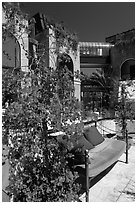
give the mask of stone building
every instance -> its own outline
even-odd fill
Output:
[[[124,32],[106,38],[106,42],[114,44],[114,48],[113,46],[110,53],[111,57],[111,63],[113,68],[113,72],[114,76],[116,76],[121,80],[125,80],[129,79],[134,80],[135,78],[135,29],[130,30]]]
[[[40,53],[43,48],[41,45],[46,45],[45,63],[46,62],[45,66],[55,68],[57,67],[58,59],[58,57],[56,53],[56,41],[55,34],[51,25],[48,29],[47,23],[44,17],[44,15],[38,13],[34,16],[33,20],[30,21],[29,25],[31,28],[31,32],[29,35],[26,31],[26,33],[22,30],[23,31],[19,31],[18,24],[15,19],[16,30],[17,30],[15,34],[13,35],[12,33],[6,34],[6,38],[2,43],[3,52],[2,53],[2,63],[3,71],[9,69],[17,68],[21,68],[22,71],[28,71],[32,60],[32,58],[37,58],[36,54],[37,54],[38,50]],[[71,49],[67,52],[65,47],[61,48],[60,47],[60,52],[62,55],[66,55],[69,59],[70,63],[67,63],[68,68],[73,72],[71,73],[79,72],[80,74],[80,64],[79,45],[76,53]],[[80,100],[80,79],[79,79],[74,76],[74,79],[75,95],[78,100]],[[2,18],[3,16],[3,26],[6,22],[6,20],[3,13]],[[28,21],[24,21],[23,24],[26,25],[28,24]],[[20,36],[20,32],[24,33]]]
[[[36,51],[41,52],[43,44],[45,46],[46,44],[46,52],[44,57],[45,57],[46,66],[49,67],[56,68],[58,63],[58,58],[56,50],[56,38],[54,30],[53,25],[48,25],[45,15],[41,14],[42,13],[37,13],[37,14],[33,16],[32,24],[32,30],[31,35],[29,39],[29,49],[31,52],[31,55],[35,55]],[[78,48],[75,53],[71,48],[68,51],[66,47],[60,47],[60,49],[59,51],[62,56],[67,56],[68,60],[69,61],[65,64],[72,73],[79,72],[80,74],[80,64],[79,45]],[[75,96],[80,102],[80,88],[81,82],[80,84],[80,79],[76,78],[74,74],[74,79]],[[32,54],[33,51],[34,54]]]
[[[110,56],[111,58],[111,63],[113,70],[113,77],[115,77],[120,81],[120,85],[122,85],[122,83],[128,83],[129,80],[133,82],[131,86],[127,88],[130,94],[129,99],[134,100],[135,98],[135,29],[132,29],[106,38],[106,42],[114,44],[114,47],[111,48]]]

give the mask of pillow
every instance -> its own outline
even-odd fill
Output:
[[[73,147],[71,151],[74,155],[73,165],[78,165],[85,164],[85,150],[90,150],[94,148],[94,146],[89,142],[88,141],[84,136],[85,135],[80,135],[82,136],[74,136],[71,138],[71,142]]]
[[[95,146],[103,142],[104,140],[104,139],[97,129],[96,127],[92,126],[84,130],[84,135],[87,140],[93,145]]]
[[[73,136],[70,141],[71,141],[73,148],[71,149],[75,150],[79,148],[82,149],[83,153],[86,149],[89,150],[93,148],[94,148],[93,144],[90,143],[84,136],[85,135],[81,135],[81,136],[76,137],[78,136]]]
[[[65,144],[69,143],[70,145],[72,150],[75,150],[79,148],[83,150],[81,151],[85,151],[86,149],[89,150],[93,148],[94,147],[84,136],[84,135],[79,136],[73,135],[75,136],[72,136],[70,140],[69,141],[69,142],[67,140],[64,135],[62,138],[62,136],[58,137],[58,141],[62,143],[67,147],[67,145]]]

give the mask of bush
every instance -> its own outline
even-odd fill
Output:
[[[67,158],[74,156],[69,153],[69,138],[73,137],[74,134],[82,134],[82,127],[80,121],[80,116],[81,117],[77,100],[70,94],[68,94],[69,88],[64,90],[66,95],[60,100],[56,91],[51,98],[50,92],[43,88],[46,87],[50,87],[55,90],[53,83],[57,82],[56,76],[56,71],[52,70],[49,75],[52,79],[43,81],[43,77],[41,77],[42,83],[41,82],[35,73],[31,79],[31,86],[25,85],[23,89],[21,85],[22,80],[27,81],[29,75],[24,75],[23,80],[21,72],[9,78],[7,74],[4,79],[8,83],[3,83],[3,94],[5,89],[5,84],[15,88],[10,90],[16,92],[16,100],[8,103],[8,105],[3,116],[3,142],[9,146],[9,155],[10,171],[9,180],[10,182],[8,190],[13,197],[13,201],[19,202],[58,201],[70,201],[77,200],[78,196],[79,188],[75,181],[77,176],[68,165]],[[65,132],[68,138],[68,150],[60,144],[54,139],[49,139],[48,128],[49,123],[53,127],[53,131],[59,131],[61,130]],[[78,123],[72,122],[78,120]]]
[[[70,72],[66,66],[62,64],[61,70],[58,66],[55,71],[55,69],[46,66],[42,53],[39,59],[38,63],[33,70],[30,64],[28,73],[26,73],[14,68],[10,73],[8,69],[5,74],[3,70],[3,84],[2,88],[3,98],[3,108],[5,108],[3,115],[3,144],[7,145],[9,149],[8,156],[10,166],[8,191],[10,196],[14,202],[26,202],[71,201],[76,201],[78,198],[79,186],[75,182],[77,175],[68,163],[68,159],[73,156],[69,151],[71,148],[69,144],[69,139],[75,134],[82,134],[81,110],[78,102],[74,95],[74,86]],[[67,148],[59,143],[55,138],[50,139],[48,129],[49,126],[53,128],[53,132],[60,131],[64,131],[68,139]],[[4,29],[4,34],[10,27],[10,16],[14,18],[14,14],[21,15],[17,5],[14,10],[14,4],[10,3],[4,3],[4,8],[9,19],[8,24]],[[8,10],[10,6],[12,15],[8,15]],[[64,42],[64,35],[61,35],[63,39],[59,42]],[[66,32],[67,36],[71,39],[71,35]],[[72,35],[71,45],[74,40]],[[71,48],[69,43],[68,50]],[[58,54],[57,49],[55,54]]]

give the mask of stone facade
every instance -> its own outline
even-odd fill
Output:
[[[6,40],[3,43],[3,58],[2,56],[3,61],[2,66],[3,64],[3,68],[8,68],[21,67],[22,72],[23,71],[28,71],[31,63],[30,56],[35,57],[37,58],[36,54],[36,50],[38,47],[39,51],[44,47],[38,46],[40,44],[46,46],[46,52],[44,56],[45,58],[45,66],[55,68],[57,67],[56,43],[55,34],[51,26],[50,28],[45,27],[45,23],[42,18],[42,14],[37,14],[34,19],[36,19],[29,25],[32,27],[30,37],[27,32],[21,31],[23,33],[20,38],[19,36],[20,36],[18,24],[19,23],[15,23],[16,27],[16,34],[12,35],[12,37],[8,36]],[[73,73],[77,72],[77,70],[80,74],[80,62],[79,47],[78,45],[78,49],[75,54],[74,51],[70,49],[68,54],[67,54],[70,58],[72,60],[73,66]],[[80,102],[80,84],[81,86],[80,80],[75,77],[74,78],[75,96]],[[3,24],[7,22],[4,16],[4,12],[3,11],[2,16]],[[63,48],[59,51],[63,54],[66,54],[66,49]],[[29,23],[25,20],[22,24],[26,25]]]
[[[128,84],[130,80],[133,83],[129,86],[127,86],[126,90],[129,94],[126,96],[133,102],[135,99],[135,29],[133,29],[125,32],[114,35],[106,38],[106,42],[108,42],[114,44],[114,47],[111,48],[110,56],[111,58],[111,63],[113,70],[113,77],[118,79],[120,82],[119,93],[121,93],[121,88],[122,84]]]
[[[123,63],[128,60],[134,61],[135,59],[135,29],[134,29],[112,36],[106,38],[106,42],[108,42],[114,44],[114,47],[111,48],[111,53],[110,51],[111,59],[111,64],[113,68],[113,75],[119,77],[117,78],[121,79],[121,68]],[[135,66],[135,61],[134,64]]]

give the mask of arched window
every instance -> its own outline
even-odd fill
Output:
[[[5,68],[19,68],[21,65],[21,50],[20,45],[17,39],[10,33],[5,33],[7,34],[3,37],[2,44],[2,67]]]
[[[14,68],[20,68],[21,66],[21,50],[20,45],[17,39],[10,33],[5,33],[2,40],[2,106],[4,109],[7,105],[7,104],[11,103],[16,100],[17,96],[17,95],[14,91],[12,84],[12,81],[14,85],[14,83],[12,72]]]
[[[135,78],[135,60],[133,59],[128,59],[122,63],[121,68],[121,80],[123,81],[130,80],[134,80]]]

